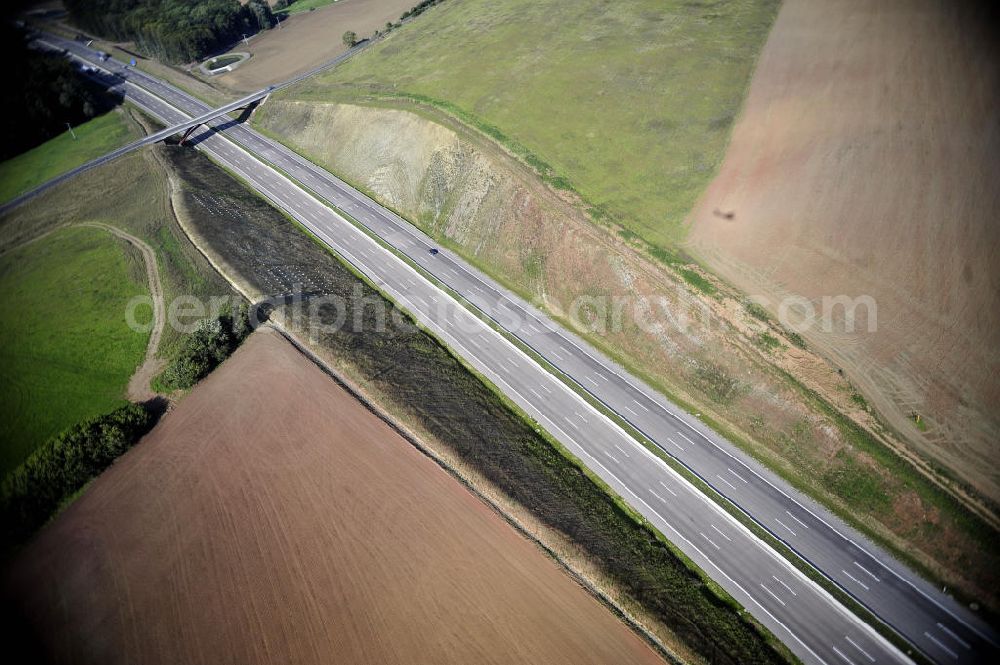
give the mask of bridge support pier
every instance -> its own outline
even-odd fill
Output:
[[[200,124],[191,127],[186,130],[183,134],[179,142],[179,145],[183,146],[192,133],[200,126]]]

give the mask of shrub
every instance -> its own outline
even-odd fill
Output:
[[[767,322],[769,320],[769,316],[765,308],[760,304],[751,300],[747,299],[744,303],[746,311],[753,317],[761,321]]]
[[[160,384],[168,390],[185,389],[189,388],[229,357],[252,330],[249,319],[247,306],[243,304],[234,317],[226,313],[213,320],[206,320],[186,340],[179,354],[160,376]]]

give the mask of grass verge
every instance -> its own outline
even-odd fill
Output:
[[[0,203],[7,202],[57,176],[126,144],[132,138],[121,110],[113,110],[73,128],[74,137],[68,131],[30,150],[0,164]]]

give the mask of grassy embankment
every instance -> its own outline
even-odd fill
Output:
[[[572,3],[524,0],[474,0],[440,5],[391,39],[326,74],[313,78],[289,94],[300,99],[347,101],[367,96],[413,96],[457,113],[521,155],[555,186],[575,189],[599,215],[608,217],[657,246],[669,245],[683,237],[683,220],[720,163],[757,56],[776,13],[778,2],[742,1],[709,10],[688,2],[605,3],[594,0]]]
[[[676,242],[683,238],[682,221],[721,160],[729,131],[775,8],[770,4],[736,3],[723,10],[682,4],[620,5],[530,3],[513,1],[447,3],[341,67],[279,95],[294,100],[349,102],[419,111],[422,104],[481,131],[519,157],[554,188],[577,192],[594,221],[609,222],[625,240],[638,243],[653,257],[676,265]],[[654,354],[649,340],[588,336],[589,340],[690,411],[703,413],[707,422],[779,472],[796,487],[822,500],[848,521],[933,578],[942,578],[969,597],[992,593],[996,532],[863,428],[837,411],[829,399],[784,370],[746,359],[740,347],[692,349],[692,362],[673,365]],[[438,239],[531,300],[540,295],[534,286],[548,256],[519,273],[504,273],[495,260],[451,238]],[[716,300],[740,295],[682,264],[672,266],[691,289]],[[766,354],[775,354],[782,344],[769,320],[749,341]],[[604,284],[586,285],[585,294],[603,294]],[[548,283],[543,293],[559,292],[561,285]],[[802,341],[785,334],[790,347]]]
[[[174,218],[167,176],[154,151],[140,151],[122,157],[94,171],[90,178],[68,181],[0,219],[0,252],[59,226],[92,221],[109,224],[138,237],[151,246],[156,253],[165,300],[169,304],[176,296],[189,295],[201,298],[232,295],[233,291],[189,241]],[[161,356],[170,357],[180,348],[186,335],[166,326],[161,343]],[[128,121],[132,138],[142,136],[140,126],[129,116]]]
[[[131,153],[94,171],[91,178],[70,180],[0,218],[0,281],[4,310],[10,314],[2,331],[3,381],[2,469],[5,474],[44,441],[77,422],[123,404],[126,384],[144,355],[149,333],[137,333],[126,327],[124,307],[130,296],[148,292],[142,258],[133,248],[111,237],[107,232],[91,228],[61,228],[87,222],[102,222],[136,235],[155,249],[164,295],[168,303],[178,295],[189,294],[201,297],[232,295],[232,291],[184,236],[172,213],[166,175],[150,153]],[[161,339],[160,357],[172,358],[181,351],[188,336],[167,326]],[[128,116],[126,141],[141,134],[138,125]],[[56,233],[19,247],[51,230]]]
[[[790,658],[782,646],[668,542],[650,528],[535,425],[529,422],[449,351],[405,317],[385,316],[385,329],[380,332],[374,306],[366,305],[360,314],[362,326],[349,325],[319,334],[314,348],[403,423],[427,440],[440,442],[447,454],[488,481],[491,495],[502,494],[507,501],[570,544],[571,555],[598,569],[622,602],[670,631],[667,640],[714,662],[780,662]],[[167,153],[185,184],[184,213],[200,247],[233,272],[231,276],[249,291],[264,294],[286,293],[298,282],[306,291],[343,297],[345,321],[355,321],[354,303],[380,302],[378,292],[306,236],[301,230],[250,192],[232,186],[230,180],[198,154],[176,150]],[[330,305],[323,305],[318,316],[325,322],[336,316]],[[305,304],[301,324],[308,330],[308,308]],[[238,216],[241,234],[230,232]],[[248,233],[256,240],[251,246],[242,240]],[[294,264],[295,275],[286,269]]]
[[[3,405],[0,432],[4,444],[0,454],[0,478],[22,462],[39,444],[80,420],[100,414],[124,404],[124,388],[143,357],[149,335],[135,333],[126,327],[123,315],[125,304],[131,297],[148,293],[142,257],[129,245],[95,228],[68,228],[6,254],[0,260],[0,299],[7,316],[0,332],[0,401]]]
[[[76,138],[67,132],[0,164],[0,203],[6,202],[57,176],[126,144],[132,138],[121,110],[114,110],[73,128]]]

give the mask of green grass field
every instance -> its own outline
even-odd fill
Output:
[[[275,13],[280,13],[295,14],[323,7],[339,1],[340,0],[296,0],[287,6],[287,8],[275,11]],[[415,4],[420,0],[415,0]]]
[[[123,145],[131,139],[131,134],[119,111],[111,111],[74,128],[76,139],[66,132],[29,151],[0,164],[0,203],[8,201],[52,178]]]
[[[139,334],[126,327],[124,317],[125,304],[132,296],[148,293],[141,258],[105,231],[92,228],[69,228],[15,250],[0,259],[0,304],[5,314],[0,333],[0,474],[4,476],[45,440],[82,419],[104,413],[124,403],[124,391],[130,377],[144,356],[149,334]]]
[[[362,98],[413,97],[451,112],[516,149],[552,183],[577,190],[600,216],[606,216],[658,246],[670,246],[684,236],[684,219],[719,166],[756,61],[778,9],[777,0],[735,0],[726,3],[671,0],[638,0],[626,3],[597,0],[468,0],[441,3],[379,44],[328,73],[303,82],[282,95],[298,99],[344,101]]]

